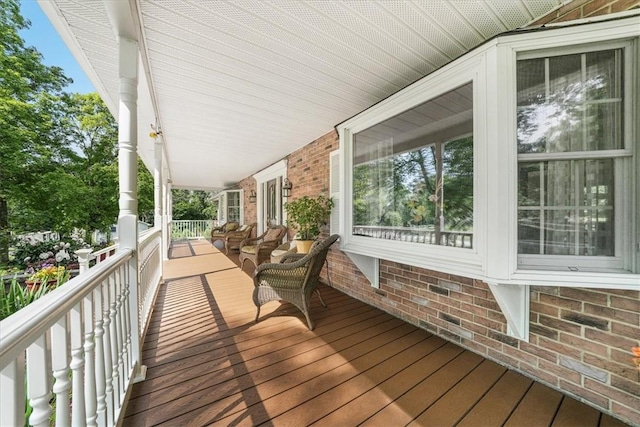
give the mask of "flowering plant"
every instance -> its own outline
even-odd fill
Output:
[[[43,265],[41,269],[33,273],[27,280],[27,281],[35,283],[45,283],[54,282],[53,285],[55,287],[61,285],[70,279],[70,272],[63,266]]]
[[[74,252],[75,250],[85,246],[84,241],[79,237],[74,235],[67,241],[58,240],[40,241],[30,236],[26,235],[19,238],[14,242],[14,258],[13,263],[16,267],[26,269],[30,267],[36,270],[47,264],[67,265],[77,261],[77,257]]]

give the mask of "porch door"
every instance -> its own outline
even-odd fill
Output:
[[[284,179],[287,175],[287,161],[284,159],[259,172],[252,176],[256,180],[257,190],[257,229],[258,235],[263,233],[267,229],[269,225],[285,225],[286,219],[286,214],[283,209],[283,204],[281,192],[282,184]]]
[[[263,214],[264,222],[263,224],[265,231],[269,226],[282,224],[282,207],[281,188],[282,182],[281,177],[277,177],[268,181],[264,185],[264,216]]]

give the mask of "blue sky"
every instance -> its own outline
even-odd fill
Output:
[[[60,67],[64,70],[64,74],[75,82],[67,87],[67,91],[72,92],[87,93],[96,91],[93,86],[49,21],[35,0],[21,0],[21,14],[31,22],[31,26],[28,30],[19,32],[27,46],[34,46],[44,57],[44,64],[51,66],[56,66]]]

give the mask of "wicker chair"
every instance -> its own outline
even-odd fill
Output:
[[[243,240],[240,244],[240,251],[239,260],[241,264],[240,267],[243,269],[245,261],[250,260],[256,267],[267,260],[269,260],[271,252],[281,244],[287,231],[286,226],[278,225],[269,228],[261,235],[255,238],[250,238]]]
[[[309,330],[313,330],[313,324],[309,314],[310,300],[313,293],[317,293],[323,306],[326,307],[318,288],[320,272],[325,262],[330,246],[340,237],[336,234],[316,243],[308,254],[289,254],[284,256],[279,264],[266,263],[257,267],[254,276],[254,284],[253,301],[257,308],[256,323],[260,314],[260,307],[267,302],[275,300],[284,300],[294,305],[304,313],[308,324]]]
[[[257,223],[253,223],[251,224],[246,224],[236,230],[227,233],[225,239],[225,254],[228,254],[230,249],[239,250],[241,242],[251,237],[252,232]]]
[[[238,229],[239,227],[239,223],[234,221],[235,222],[228,222],[221,226],[213,228],[211,232],[211,244],[218,240],[225,240],[228,234],[229,233]]]

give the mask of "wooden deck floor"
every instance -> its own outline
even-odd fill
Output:
[[[175,243],[169,260],[165,264],[165,282],[160,291],[143,349],[143,361],[148,367],[146,380],[134,386],[126,411],[124,426],[272,425],[277,426],[394,426],[413,425],[436,426],[623,426],[619,421],[505,368],[326,286],[322,290],[328,309],[315,300],[311,311],[317,328],[309,332],[300,312],[291,305],[272,302],[262,308],[261,322],[254,323],[255,309],[251,297],[253,286],[250,276],[236,267],[237,259],[220,253],[207,241]]]

